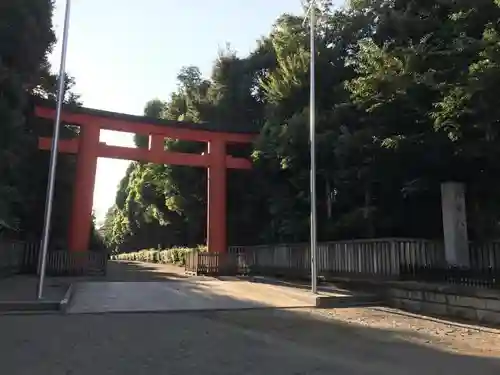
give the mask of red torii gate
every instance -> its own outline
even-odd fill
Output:
[[[202,167],[208,168],[208,186],[207,245],[210,252],[227,252],[226,209],[226,169],[251,169],[251,162],[243,158],[232,157],[226,153],[226,145],[233,143],[250,143],[255,139],[256,133],[216,129],[208,123],[195,123],[161,120],[144,117],[79,107],[74,109],[64,108],[61,114],[61,121],[68,124],[80,126],[79,137],[72,139],[58,141],[59,152],[77,154],[77,161],[68,242],[70,252],[88,251],[96,170],[98,157],[112,158],[166,164]],[[145,135],[149,137],[149,149],[114,146],[99,142],[100,129],[106,129]],[[165,151],[164,146],[165,138],[204,142],[208,144],[208,151],[202,155]],[[55,109],[44,105],[36,105],[35,113],[38,117],[54,120],[56,113]],[[52,138],[39,137],[39,150],[52,150]]]

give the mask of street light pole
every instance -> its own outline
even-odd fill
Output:
[[[315,0],[312,0],[306,15],[309,14],[310,26],[310,106],[309,110],[310,118],[310,241],[311,263],[311,293],[317,294],[317,224],[316,201],[316,149],[315,130],[316,120],[315,76],[315,63],[316,51],[315,38],[316,16]]]
[[[52,138],[52,142],[48,180],[46,196],[44,224],[41,245],[41,250],[39,254],[39,279],[37,287],[37,298],[42,300],[46,266],[46,262],[51,224],[52,209],[53,203],[55,183],[55,177],[57,164],[58,146],[62,108],[62,104],[64,100],[65,76],[65,71],[69,25],[71,0],[66,0],[66,4],[62,44],[58,86],[57,99],[56,116],[54,124],[54,133]]]

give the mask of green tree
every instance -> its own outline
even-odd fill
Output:
[[[441,237],[440,183],[451,179],[467,183],[469,226],[472,238],[492,238],[499,234],[500,208],[497,176],[498,142],[498,101],[495,91],[499,78],[499,5],[493,0],[432,1],[402,0],[351,0],[345,8],[334,10],[330,1],[318,2],[318,31],[316,37],[317,184],[319,240],[384,236]],[[309,31],[300,16],[284,15],[277,20],[270,34],[260,39],[254,51],[242,59],[229,49],[220,51],[209,79],[203,78],[196,67],[186,67],[178,74],[178,89],[166,101],[156,100],[149,102],[145,113],[153,117],[197,122],[204,121],[261,132],[253,147],[229,147],[232,155],[253,156],[253,172],[230,172],[228,178],[228,220],[230,243],[281,242],[305,241],[309,235]],[[109,221],[116,220],[114,238],[140,238],[145,247],[157,243],[193,244],[204,240],[206,175],[204,171],[182,167],[133,163],[119,189],[116,208]],[[164,148],[173,151],[202,153],[203,146],[190,142],[167,140]]]
[[[0,184],[0,222],[10,227],[19,229],[21,224],[16,214],[16,207],[22,204],[22,197],[17,185],[19,165],[26,156],[27,146],[31,140],[26,130],[26,110],[28,106],[30,92],[41,83],[41,77],[47,75],[48,68],[47,55],[55,41],[51,21],[53,6],[51,0],[37,0],[25,1],[5,0],[0,6],[0,124]]]

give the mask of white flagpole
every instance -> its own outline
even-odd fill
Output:
[[[42,300],[46,266],[46,262],[51,224],[52,209],[54,194],[55,177],[57,164],[58,148],[62,107],[64,99],[65,77],[65,71],[69,25],[71,0],[66,0],[66,4],[61,55],[57,99],[56,116],[54,124],[54,132],[52,140],[52,144],[47,188],[45,208],[45,214],[43,231],[41,245],[41,250],[39,254],[39,263],[40,267],[39,274],[39,279],[37,289],[37,298]]]
[[[310,114],[310,234],[311,278],[311,293],[317,294],[317,224],[316,201],[316,162],[315,119],[316,110],[315,95],[315,62],[316,52],[315,37],[316,15],[315,0],[312,0],[310,5],[307,11],[306,18],[309,13],[310,27]]]

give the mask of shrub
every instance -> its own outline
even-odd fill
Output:
[[[180,247],[176,247],[169,249],[145,249],[135,252],[118,254],[112,256],[112,260],[136,261],[152,263],[173,264],[184,266],[186,262],[186,256],[189,252],[194,251],[202,252],[207,250],[206,246],[200,245],[194,248]]]

